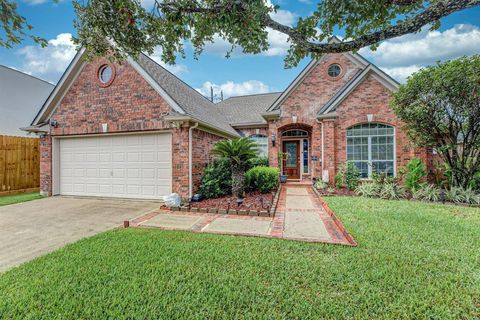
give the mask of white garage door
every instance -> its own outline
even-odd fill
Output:
[[[59,139],[59,164],[60,194],[66,195],[156,199],[171,192],[171,133],[156,133],[154,134],[138,134],[69,138]]]

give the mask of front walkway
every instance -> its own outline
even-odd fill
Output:
[[[268,217],[198,213],[194,213],[163,210],[159,210],[131,221],[130,225],[137,227],[146,227],[177,230],[187,230],[200,232],[280,238],[312,242],[320,242],[350,245],[354,244],[337,221],[325,211],[319,199],[310,186],[287,184],[282,187],[275,217]]]

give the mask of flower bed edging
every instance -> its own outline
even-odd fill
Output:
[[[324,200],[317,190],[312,186],[312,188],[314,192],[317,196],[319,200],[320,203],[327,214],[331,217],[335,224],[345,237],[353,246],[357,246],[358,244],[348,232],[341,221],[337,218],[334,212],[328,205]]]
[[[278,204],[280,193],[282,187],[280,183],[274,197],[269,211],[265,210],[259,210],[261,211],[253,210],[234,209],[230,208],[229,210],[216,208],[200,208],[192,207],[189,205],[179,207],[175,207],[167,208],[167,210],[173,211],[177,211],[195,213],[204,213],[219,214],[242,215],[256,216],[267,217],[274,217]]]

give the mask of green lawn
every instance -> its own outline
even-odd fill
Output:
[[[359,243],[357,248],[279,240],[140,229],[119,229],[86,239],[0,275],[0,318],[47,319],[149,318],[153,319],[196,318],[241,319],[245,318],[296,319],[328,318],[383,319],[446,319],[453,318],[474,319],[480,317],[480,209],[397,201],[341,197],[326,199]]]
[[[39,199],[43,197],[37,192],[33,192],[35,193],[25,193],[16,195],[8,196],[0,196],[0,206],[3,206],[17,203],[29,201]]]

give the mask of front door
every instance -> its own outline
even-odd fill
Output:
[[[283,141],[283,151],[286,155],[283,161],[283,174],[287,175],[289,179],[300,179],[300,141],[296,140],[297,141]]]

